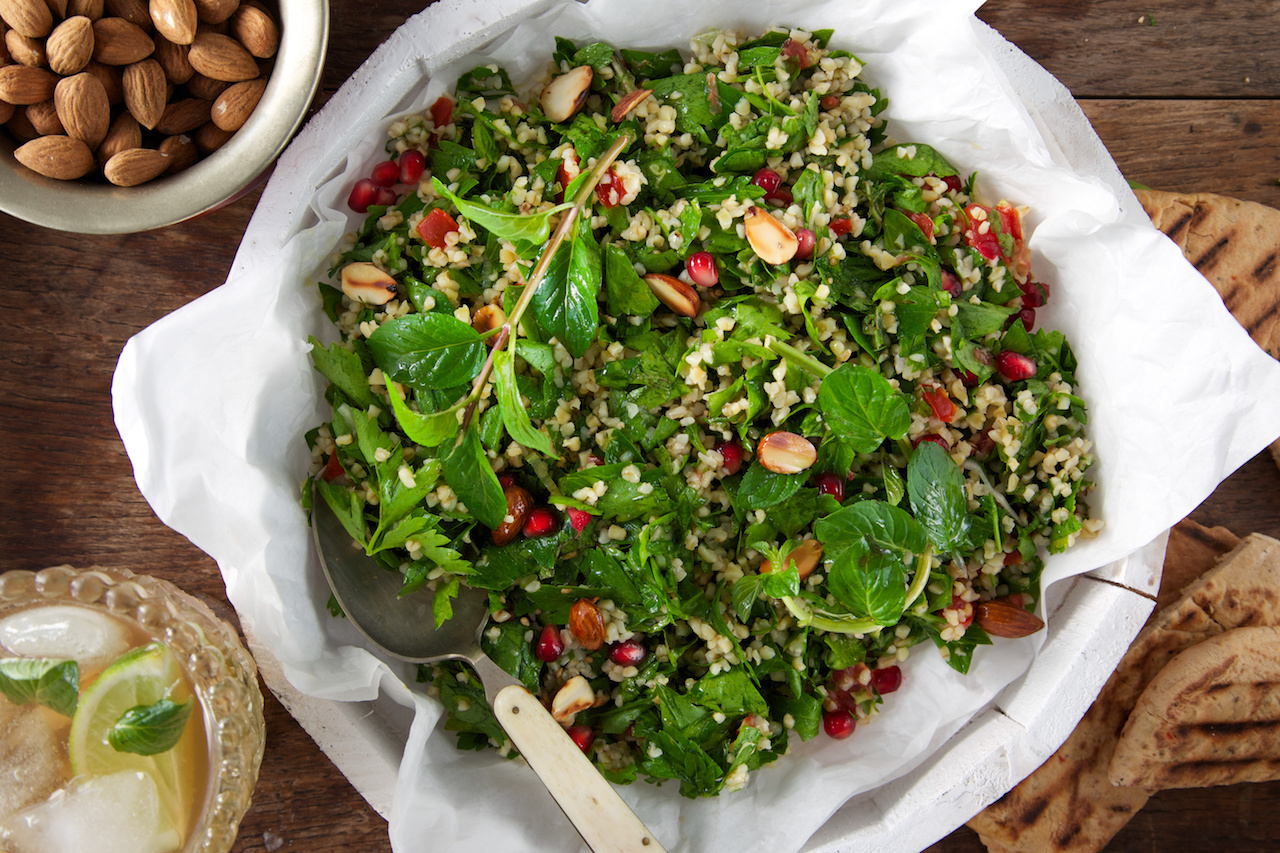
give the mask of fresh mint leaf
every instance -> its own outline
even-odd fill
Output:
[[[445,389],[469,382],[479,373],[486,356],[486,347],[475,330],[451,315],[430,313],[409,315],[382,324],[367,340],[376,365],[390,378],[416,388],[431,389]]]
[[[534,315],[542,326],[559,339],[575,358],[583,355],[595,339],[599,324],[598,299],[603,277],[600,248],[586,221],[580,218],[575,225],[573,236],[557,249],[531,302]]]
[[[743,476],[739,488],[738,495],[739,501],[745,510],[766,509],[783,502],[791,497],[803,487],[807,479],[805,473],[793,474],[780,474],[768,471],[756,460]]]
[[[365,408],[376,404],[376,399],[369,387],[366,372],[357,354],[336,343],[326,349],[315,337],[311,336],[307,338],[312,346],[311,356],[316,369],[331,382],[357,406]]]
[[[803,692],[799,696],[779,698],[773,704],[774,710],[773,719],[780,719],[789,714],[793,720],[792,730],[805,742],[817,736],[821,727],[822,709],[820,700],[815,696]]]
[[[925,528],[907,512],[889,503],[873,500],[864,500],[851,504],[817,521],[814,526],[814,535],[830,548],[866,540],[881,548],[900,554],[921,554],[928,545]]]
[[[637,79],[641,80],[668,75],[674,68],[682,65],[683,61],[678,50],[672,49],[657,53],[626,49],[621,49],[620,54]]]
[[[739,621],[745,624],[749,618],[753,606],[761,590],[765,575],[744,575],[735,581],[731,589],[731,603],[734,611]]]
[[[921,177],[931,174],[941,177],[958,176],[957,170],[935,149],[923,143],[892,146],[875,155],[870,169],[861,173],[864,180],[882,180],[888,177],[903,175],[915,177]],[[906,157],[907,150],[915,148],[913,157]]]
[[[156,755],[172,749],[181,737],[193,707],[193,699],[179,704],[165,697],[152,705],[137,706],[125,712],[107,733],[108,741],[115,751],[148,756]]]
[[[892,626],[901,618],[907,603],[906,571],[901,558],[895,554],[883,551],[863,540],[841,551],[830,565],[827,580],[829,589],[839,603],[855,616],[872,619],[881,626]]]
[[[845,669],[864,661],[866,657],[866,647],[863,642],[851,636],[837,633],[823,633],[823,640],[827,646],[827,650],[824,661],[829,668],[833,670]]]
[[[437,447],[456,435],[459,428],[458,414],[461,409],[461,404],[440,412],[420,414],[409,409],[394,382],[389,382],[386,386],[396,420],[408,438],[423,447]]]
[[[24,705],[33,701],[68,717],[73,716],[78,702],[79,676],[78,664],[73,660],[62,661],[45,659],[17,658],[0,659],[0,690],[14,705]]]
[[[977,339],[1001,330],[1010,316],[1016,313],[1015,309],[986,303],[973,303],[966,301],[955,302],[956,313],[953,323],[953,336],[957,321],[965,337]]]
[[[524,636],[528,628],[515,620],[502,623],[494,623],[484,632],[481,642],[485,654],[496,664],[521,682],[532,692],[537,695],[542,664],[534,654],[533,644],[525,640]],[[496,637],[491,636],[496,626]]]
[[[899,439],[905,436],[910,424],[910,411],[905,398],[876,370],[847,361],[825,378],[820,386],[818,402],[824,417],[834,432],[848,442],[859,452],[870,452],[878,448],[885,438]]]
[[[505,496],[481,443],[478,427],[473,423],[464,434],[463,439],[444,460],[442,472],[446,482],[475,518],[491,529],[500,527],[507,513],[507,506]]]
[[[449,200],[463,217],[487,230],[498,237],[515,243],[524,242],[536,245],[545,243],[550,235],[552,217],[569,208],[567,203],[540,212],[527,214],[505,211],[480,203],[466,200],[453,193],[438,178],[432,177],[432,184],[436,194]]]
[[[933,442],[922,442],[911,455],[907,471],[907,492],[913,512],[926,532],[930,541],[938,551],[947,552],[960,548],[968,541],[969,520],[964,475],[945,450]]]
[[[648,317],[657,308],[659,301],[636,271],[625,251],[620,247],[611,244],[604,247],[604,279],[607,311],[614,316],[630,315]]]
[[[494,378],[502,421],[512,439],[522,445],[554,458],[558,458],[548,436],[533,427],[528,410],[521,401],[515,371],[515,359],[509,350],[504,349],[494,354]]]
[[[766,702],[744,669],[735,668],[719,674],[702,676],[689,690],[689,698],[693,701],[727,715],[735,716],[749,714],[767,715],[769,710]]]

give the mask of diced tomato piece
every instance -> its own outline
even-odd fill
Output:
[[[625,188],[621,179],[611,166],[602,177],[595,187],[595,193],[599,202],[606,208],[616,207],[620,203],[625,193]]]
[[[789,38],[783,44],[781,52],[784,57],[795,60],[799,65],[800,68],[807,68],[812,62],[809,52],[803,43]]]
[[[924,234],[925,238],[929,243],[933,243],[934,225],[934,220],[925,213],[908,213],[908,218],[918,226]]]
[[[922,391],[922,397],[929,405],[933,412],[934,416],[945,423],[950,422],[955,414],[956,408],[943,388],[931,388]]]
[[[338,458],[336,453],[331,454],[326,464],[319,475],[327,482],[331,482],[346,473]]]
[[[851,233],[852,229],[852,220],[849,218],[839,218],[832,220],[829,224],[829,228],[832,234],[837,238]]]
[[[572,526],[576,533],[580,533],[590,522],[592,518],[591,514],[585,511],[571,507],[567,507],[566,512]]]
[[[1007,203],[1002,201],[997,205],[996,209],[1000,216],[1003,230],[1019,243],[1023,240],[1023,232],[1020,214],[1017,210]]]
[[[961,191],[963,187],[960,177],[955,175],[947,176],[941,178],[946,185],[948,191],[957,192]]]
[[[1003,565],[1018,565],[1022,563],[1023,557],[1020,551],[1012,551],[1005,554],[1003,561]]]
[[[452,122],[453,111],[454,105],[452,100],[446,96],[441,96],[434,102],[430,108],[430,113],[434,124],[437,129],[444,127]]]
[[[820,100],[820,107],[824,110],[828,111],[836,109],[841,104],[841,98],[837,95],[832,94],[824,96]]]
[[[990,209],[977,204],[971,204],[965,208],[966,224],[964,234],[966,242],[980,253],[986,260],[994,260],[1001,255],[999,239],[994,229],[989,223]],[[984,232],[982,227],[983,223],[987,223],[987,227]]]
[[[447,212],[441,208],[434,208],[422,219],[417,228],[419,235],[428,246],[443,249],[446,245],[446,236],[450,233],[458,231],[458,225],[455,219]]]

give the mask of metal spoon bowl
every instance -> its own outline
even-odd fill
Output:
[[[666,853],[661,845],[542,705],[519,681],[491,661],[480,648],[480,636],[488,617],[487,595],[464,586],[453,603],[453,617],[436,629],[430,599],[425,593],[400,597],[402,577],[383,568],[354,542],[318,491],[313,491],[311,526],[322,569],[334,595],[353,626],[383,654],[413,663],[431,663],[448,660],[464,661],[476,671],[496,718],[590,848],[597,853]]]

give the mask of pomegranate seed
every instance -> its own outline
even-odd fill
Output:
[[[615,643],[610,647],[609,658],[612,662],[620,666],[637,666],[647,657],[647,651],[643,645],[635,640],[628,640]]]
[[[397,202],[397,197],[395,191],[388,187],[377,187],[373,204],[378,206],[389,207],[393,206]]]
[[[718,273],[713,255],[706,251],[699,251],[690,255],[686,262],[686,270],[693,283],[702,287],[711,287],[718,283]]]
[[[962,189],[962,183],[960,177],[955,175],[943,177],[942,179],[945,184],[948,191],[953,192],[960,192]]]
[[[505,473],[497,476],[498,482],[504,491],[508,488],[516,483],[514,475]]]
[[[959,618],[959,627],[966,628],[972,624],[974,617],[974,610],[973,605],[953,593],[952,601],[945,610],[950,610],[956,612]]]
[[[393,161],[384,161],[374,166],[370,174],[370,179],[377,185],[381,187],[389,187],[394,186],[399,177],[399,166]]]
[[[971,455],[975,458],[980,460],[986,458],[994,448],[994,440],[991,436],[989,430],[981,433],[970,440],[971,449]]]
[[[433,104],[430,109],[433,122],[436,128],[441,128],[451,123],[453,111],[453,103],[447,96],[440,96]]]
[[[775,206],[784,207],[793,203],[794,199],[792,191],[789,186],[782,186],[766,196],[766,201]]]
[[[973,388],[980,384],[980,380],[977,375],[966,369],[960,368],[960,375],[962,383],[968,388]]]
[[[995,361],[996,367],[1001,376],[1010,381],[1019,381],[1035,377],[1037,370],[1037,366],[1034,360],[1024,355],[1006,349],[997,355]]]
[[[330,482],[346,473],[335,453],[330,455],[329,459],[321,472],[321,476],[326,482]]]
[[[829,224],[829,228],[832,234],[837,238],[845,235],[851,233],[852,227],[852,220],[849,218],[840,218],[832,220]]]
[[[1022,563],[1023,557],[1020,551],[1013,551],[1005,554],[1003,561],[1003,565],[1017,565]]]
[[[611,166],[595,187],[595,194],[600,203],[607,208],[615,207],[620,203],[625,191],[622,180]]]
[[[782,183],[782,179],[780,175],[772,169],[766,168],[762,168],[753,175],[752,183],[765,191],[766,197],[773,194]]]
[[[786,58],[795,60],[798,63],[800,68],[807,68],[811,63],[810,55],[803,42],[798,41],[788,38],[783,44],[781,53]]]
[[[816,244],[816,235],[811,229],[805,228],[799,228],[794,232],[798,242],[798,246],[794,258],[800,260],[807,260],[812,257]]]
[[[1044,292],[1040,285],[1031,281],[1029,281],[1019,286],[1022,293],[1022,304],[1024,308],[1037,308],[1045,305]]]
[[[844,739],[849,737],[853,732],[856,726],[856,722],[852,714],[845,710],[833,710],[825,713],[823,717],[823,729],[828,736],[834,739]]]
[[[598,466],[604,464],[604,459],[595,453],[594,452],[589,454],[588,459],[590,466]]]
[[[548,625],[543,628],[535,647],[535,655],[543,662],[552,662],[556,660],[564,653],[565,645],[558,627],[553,625]]]
[[[591,514],[585,511],[570,507],[565,509],[571,525],[576,533],[580,533],[588,525],[592,518]]]
[[[838,502],[843,502],[844,494],[844,485],[845,481],[837,474],[833,472],[826,472],[818,475],[815,479],[815,482],[818,493],[832,496]]]
[[[581,725],[575,725],[567,728],[566,731],[575,744],[585,753],[589,750],[594,740],[594,732],[589,726]]]
[[[399,182],[405,184],[417,184],[425,171],[426,159],[423,153],[415,149],[409,149],[401,154],[399,160]]]
[[[902,675],[900,667],[895,665],[878,669],[872,672],[871,681],[871,686],[878,694],[883,695],[897,691],[902,683]]]
[[[1033,308],[1024,308],[1019,311],[1017,316],[1022,323],[1027,331],[1031,331],[1035,325],[1036,317],[1036,310]]]
[[[941,277],[942,281],[941,283],[942,289],[954,298],[958,297],[961,293],[962,287],[960,279],[948,270],[942,270]]]
[[[841,98],[837,95],[827,95],[820,99],[820,105],[823,110],[828,111],[836,109],[841,104]]]
[[[721,454],[723,466],[731,476],[740,470],[743,463],[743,449],[739,443],[731,441],[725,441],[716,445],[713,449]]]
[[[556,514],[550,509],[546,507],[537,507],[530,510],[523,527],[523,533],[526,538],[536,538],[552,534],[559,529],[559,520]]]
[[[951,448],[948,442],[939,435],[930,433],[920,437],[912,441],[913,447],[917,447],[922,443],[927,442],[931,442],[936,444],[949,452]]]
[[[378,188],[372,180],[366,178],[359,181],[354,185],[349,196],[347,204],[352,211],[359,213],[366,213],[370,205],[374,203]]]

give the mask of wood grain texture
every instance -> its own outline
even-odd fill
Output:
[[[52,232],[0,215],[0,443],[0,571],[69,562],[114,564],[161,576],[225,606],[224,585],[212,560],[159,521],[139,494],[112,419],[109,382],[121,349],[128,337],[222,283],[258,197],[255,193],[191,222],[142,235],[99,237]],[[1154,188],[1182,192],[1211,191],[1280,207],[1280,146],[1280,0],[1141,0],[988,0],[978,14],[1070,87],[1126,176]],[[267,696],[267,751],[253,805],[243,823],[235,851],[389,852],[384,824],[274,698]],[[1280,838],[1280,783],[1158,793],[1107,848],[1118,853],[1197,853],[1230,849],[1247,852],[1275,849]],[[398,0],[331,0],[331,42],[317,108],[420,3]],[[1221,525],[1240,535],[1257,530],[1280,538],[1280,474],[1264,452],[1225,482],[1191,517],[1208,526]],[[984,849],[972,831],[963,828],[930,848],[931,853],[979,853]]]

